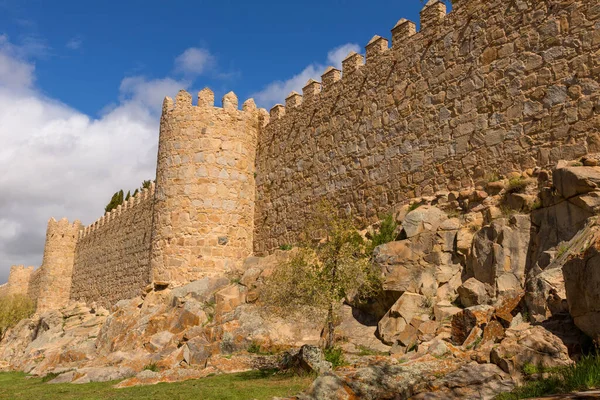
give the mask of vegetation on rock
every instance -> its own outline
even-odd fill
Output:
[[[530,364],[524,365],[524,371],[526,375],[547,374],[546,378],[530,381],[519,387],[509,393],[504,393],[497,396],[495,400],[514,400],[538,397],[555,394],[560,394],[593,389],[600,387],[600,356],[596,355],[591,355],[582,358],[578,363],[571,366],[556,368],[549,370]]]
[[[35,304],[27,296],[21,295],[13,295],[0,298],[0,340],[4,337],[5,333],[11,328],[15,326],[22,320],[30,317],[35,311]]]
[[[379,291],[381,286],[379,275],[370,261],[367,245],[354,226],[351,218],[340,216],[331,206],[324,204],[318,208],[309,224],[309,228],[303,236],[303,243],[296,254],[290,261],[279,266],[265,286],[265,302],[277,313],[288,315],[295,312],[313,312],[317,315],[326,315],[325,320],[326,328],[325,349],[334,347],[335,314],[342,300],[349,296],[359,299],[366,299]]]

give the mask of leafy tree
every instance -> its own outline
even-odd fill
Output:
[[[371,297],[379,291],[381,286],[380,275],[371,262],[367,250],[367,245],[355,228],[350,217],[341,217],[330,205],[321,205],[314,214],[300,246],[295,255],[288,262],[278,266],[265,286],[265,303],[277,313],[287,315],[299,312],[305,312],[323,317],[326,328],[325,348],[330,349],[334,347],[335,315],[344,298],[365,299]]]
[[[142,184],[142,189],[149,189],[151,185],[152,181],[150,180],[144,180]]]
[[[2,340],[7,331],[11,328],[17,325],[17,323],[24,319],[29,318],[35,311],[35,306],[33,301],[26,296],[22,295],[13,295],[9,296],[0,297],[0,340]]]
[[[105,208],[105,212],[109,212],[115,209],[124,202],[124,195],[123,190],[121,190],[117,192],[112,196],[111,200]]]

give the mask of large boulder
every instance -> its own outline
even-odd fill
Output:
[[[570,365],[572,362],[569,357],[567,347],[563,344],[562,340],[541,326],[534,326],[524,323],[506,331],[506,337],[496,346],[492,349],[490,357],[492,362],[497,365],[504,371],[510,374],[514,379],[519,380],[524,367],[528,364],[536,368],[541,372],[550,368]]]
[[[472,306],[489,304],[491,302],[494,290],[491,285],[481,282],[474,278],[471,278],[466,281],[457,289],[461,304],[465,307],[470,307]]]
[[[496,296],[501,297],[511,296],[523,290],[525,282],[525,274],[530,238],[531,223],[529,215],[514,215],[509,218],[495,220],[489,225],[481,229],[474,237],[468,265],[470,274],[479,281],[488,284],[497,289]]]
[[[563,197],[568,199],[577,195],[588,193],[600,188],[600,167],[594,167],[580,166],[578,167],[568,167],[558,168],[553,171],[552,177],[554,186]]]
[[[391,345],[400,340],[402,345],[407,347],[413,344],[417,336],[417,329],[414,323],[412,323],[415,318],[423,320],[429,319],[433,304],[429,305],[427,297],[413,293],[405,292],[397,301],[378,323],[378,335],[384,343]]]
[[[596,241],[582,254],[579,254],[567,261],[563,268],[567,301],[570,313],[576,325],[585,333],[597,342],[600,338],[600,242]]]
[[[405,217],[402,223],[402,229],[408,239],[425,231],[430,231],[435,232],[437,229],[448,217],[446,213],[436,207],[428,206],[421,206],[414,210],[409,212]]]

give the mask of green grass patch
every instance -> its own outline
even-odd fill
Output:
[[[293,246],[290,244],[283,244],[279,246],[279,249],[285,251],[287,251],[292,250]]]
[[[516,177],[509,179],[508,184],[505,190],[509,193],[523,193],[525,190],[528,184],[529,183],[527,179],[523,177]]]
[[[144,370],[148,370],[154,372],[159,372],[160,370],[160,369],[156,363],[152,363],[145,366],[144,365]]]
[[[25,373],[12,372],[0,373],[0,399],[23,400],[27,399],[46,400],[60,399],[65,400],[130,400],[134,399],[175,400],[194,399],[207,400],[270,399],[276,396],[283,397],[289,397],[302,391],[310,385],[313,377],[307,376],[303,377],[289,374],[277,374],[272,371],[251,371],[242,373],[223,375],[216,375],[200,379],[176,383],[161,383],[154,385],[120,389],[116,389],[112,387],[116,382],[112,382],[81,384],[47,384],[43,382],[43,378],[28,378]]]
[[[582,358],[578,363],[572,366],[558,368],[546,369],[530,364],[525,364],[522,369],[526,375],[532,375],[544,372],[548,373],[548,377],[544,379],[528,382],[509,393],[504,393],[497,396],[495,400],[515,400],[538,397],[556,394],[561,394],[600,388],[600,357],[595,355]]]
[[[347,364],[344,357],[343,350],[339,347],[332,347],[334,348],[324,349],[324,357],[327,361],[331,362],[333,369]]]
[[[397,231],[398,225],[395,219],[393,214],[386,214],[382,219],[379,227],[377,231],[373,233],[368,249],[369,254],[372,254],[373,250],[377,247],[383,244],[397,240],[398,235]]]

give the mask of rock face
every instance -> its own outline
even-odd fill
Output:
[[[563,270],[565,280],[566,296],[570,313],[573,318],[576,325],[585,333],[597,341],[600,339],[600,243],[598,233],[596,233],[594,242],[591,245],[584,253],[577,255],[571,259],[564,265]]]
[[[471,254],[469,260],[469,268],[475,279],[485,284],[491,285],[498,297],[510,296],[521,291],[525,283],[525,274],[530,238],[531,223],[528,215],[516,215],[506,219],[494,220],[490,225],[483,228],[475,235]]]

